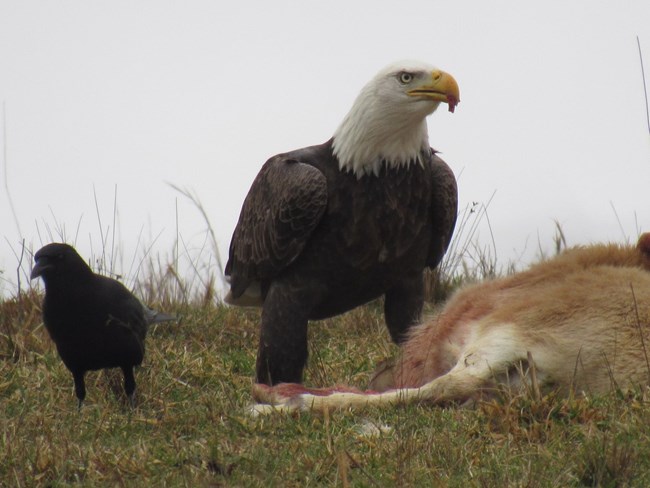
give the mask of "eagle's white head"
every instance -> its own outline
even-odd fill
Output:
[[[458,84],[452,76],[432,66],[417,62],[399,62],[384,68],[362,89],[350,110],[334,134],[333,148],[341,170],[354,172],[358,178],[371,173],[378,175],[383,161],[390,167],[421,163],[420,154],[429,150],[426,117],[435,111],[441,102],[447,103],[452,113],[460,99]]]

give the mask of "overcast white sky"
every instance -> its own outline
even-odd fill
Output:
[[[454,114],[441,110],[429,118],[430,141],[459,176],[461,206],[491,201],[488,213],[499,263],[535,257],[538,239],[550,251],[555,219],[561,223],[570,244],[637,238],[638,230],[650,230],[650,145],[636,36],[640,38],[650,77],[650,1],[394,1],[183,1],[0,1],[0,99],[5,108],[0,200],[0,292],[14,290],[21,237],[33,251],[61,233],[86,257],[102,248],[100,226],[112,236],[114,195],[117,201],[116,238],[122,252],[115,271],[129,275],[133,259],[150,246],[154,254],[169,255],[178,232],[187,246],[205,257],[206,226],[195,206],[168,185],[167,181],[196,193],[210,218],[225,262],[229,240],[247,190],[263,162],[274,154],[328,140],[361,88],[383,65],[404,58],[423,60],[452,73],[461,87],[461,103]],[[480,246],[492,242],[486,224],[478,235]],[[13,218],[7,187],[18,222]]]

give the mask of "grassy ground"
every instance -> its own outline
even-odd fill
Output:
[[[39,297],[32,293],[0,304],[0,485],[9,486],[419,486],[650,486],[650,410],[643,394],[592,399],[562,399],[504,395],[500,401],[482,404],[475,409],[437,408],[423,405],[359,413],[333,412],[327,417],[305,414],[251,418],[247,413],[256,350],[258,313],[217,306],[184,306],[174,310],[183,316],[181,323],[156,326],[149,335],[145,363],[137,372],[137,409],[128,408],[121,393],[121,374],[88,373],[88,398],[78,413],[70,374],[64,367],[40,321]],[[313,324],[310,331],[310,360],[305,382],[317,386],[345,383],[364,386],[376,362],[397,352],[388,339],[379,304],[372,304],[335,319]]]

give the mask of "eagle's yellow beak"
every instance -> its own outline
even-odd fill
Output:
[[[458,85],[455,79],[449,74],[440,70],[434,70],[431,74],[431,80],[426,82],[419,86],[407,92],[409,96],[420,97],[442,102],[447,103],[449,107],[449,112],[454,112],[456,106],[460,101],[460,94]]]

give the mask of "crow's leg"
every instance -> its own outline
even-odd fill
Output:
[[[76,396],[78,400],[78,409],[81,409],[84,400],[86,395],[85,381],[84,379],[85,371],[77,370],[72,371]]]
[[[300,383],[308,355],[307,331],[310,306],[309,301],[293,292],[288,285],[276,283],[272,284],[265,299],[261,319],[261,329],[256,368],[256,382],[272,385],[284,382]]]
[[[124,390],[131,406],[131,407],[135,407],[135,394],[136,385],[134,375],[133,366],[122,366],[121,369],[123,373],[124,377]]]
[[[411,280],[404,280],[386,292],[384,306],[385,320],[392,340],[397,344],[401,344],[407,339],[407,333],[411,326],[417,324],[420,320],[423,305],[424,293],[424,286],[421,274]]]

